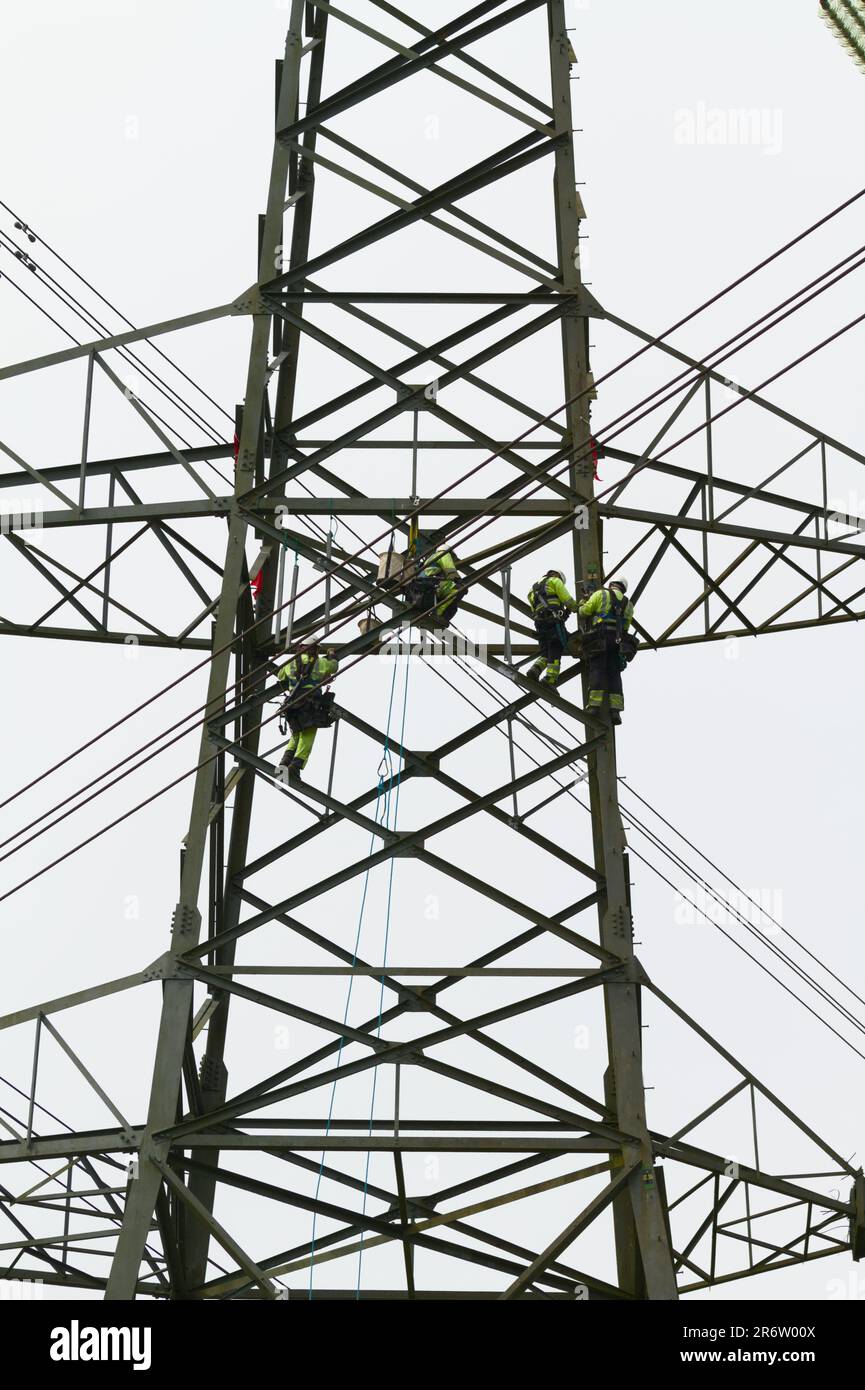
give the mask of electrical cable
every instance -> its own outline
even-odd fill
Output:
[[[159,692],[153,697],[150,698],[154,699],[159,698],[159,694],[165,693],[165,690],[172,688],[173,685],[177,684],[184,679],[196,669],[198,669],[202,666],[207,664],[212,657],[210,657],[201,663],[199,663],[199,667],[193,667],[191,672],[187,672],[183,677],[178,678],[178,681],[172,682],[170,686],[166,687],[163,691]],[[92,743],[98,741],[99,738],[105,736],[105,733],[110,732],[120,723],[124,723],[126,718],[131,717],[131,713],[130,715],[124,717],[114,725],[105,730],[99,735],[97,735],[95,739],[90,741],[88,746],[92,746]],[[472,580],[466,582],[464,585],[458,586],[455,592],[455,596],[462,592],[469,587],[471,583],[476,582],[477,576],[473,576]],[[488,518],[480,527],[476,528],[475,532],[471,532],[470,534],[477,534],[478,531],[484,529],[485,526],[490,524],[494,518]],[[339,565],[335,567],[335,571],[336,570],[344,569],[347,564],[352,560],[358,558],[355,556],[351,556],[353,557],[349,557],[349,561],[343,562]],[[10,798],[8,798],[6,802],[0,804],[4,805],[8,803],[9,800],[15,799],[16,796],[21,794],[25,790],[30,788],[22,788]],[[772,377],[768,380],[773,380],[780,376],[783,372],[791,369],[791,367],[789,366],[782,369]],[[732,409],[743,402],[747,397],[740,397],[737,401],[732,404],[728,409]],[[626,483],[631,475],[632,477],[634,472],[639,471],[639,468],[645,465],[637,465],[628,476],[624,481]],[[316,587],[316,585],[323,581],[319,580],[307,587],[307,589],[301,591],[301,593],[305,593],[310,589]],[[797,360],[793,365],[797,365],[806,357],[811,355],[811,352],[805,354]],[[612,486],[618,488],[623,487],[623,481]],[[847,327],[848,328],[852,326],[861,320],[858,319],[854,320],[852,324],[848,324]],[[705,428],[709,421],[705,421],[699,428],[701,429]],[[262,618],[252,625],[254,627],[258,625],[258,624],[265,619]],[[818,348],[810,350],[813,351],[820,350],[818,349],[826,344],[825,343],[818,345]],[[606,494],[597,494],[593,501],[597,501],[599,497]],[[680,440],[673,445],[669,447],[671,448],[676,447],[678,443],[684,442]],[[502,561],[499,561],[495,566],[491,568],[497,569]],[[342,623],[337,625],[337,631],[339,626],[342,626],[347,619],[344,618]],[[832,336],[832,338],[824,341],[831,341],[838,336],[837,334]],[[132,713],[138,712],[144,706],[140,706],[134,711]],[[557,521],[552,524],[555,525],[559,525],[561,522]],[[77,756],[77,752],[69,756],[72,757]],[[718,414],[723,414],[727,413],[727,411],[723,411]],[[349,664],[352,665],[357,664],[355,661]],[[664,451],[665,453],[670,451],[670,448]],[[542,486],[545,484],[542,482],[538,486]],[[762,389],[759,387],[754,389],[757,390]],[[375,540],[369,545],[375,544]],[[63,762],[67,761],[70,759],[64,759]],[[692,433],[699,432],[697,431],[692,431]],[[435,605],[431,605],[431,608],[436,606]],[[845,329],[839,331],[846,331],[846,327]],[[754,394],[753,390],[752,392],[748,394]],[[283,608],[287,605],[282,605]],[[530,429],[527,433],[532,431]],[[717,418],[716,416],[711,418]],[[536,487],[534,490],[538,490]],[[364,548],[370,548],[368,546]],[[271,614],[266,616],[272,616]],[[187,716],[191,718],[193,716]],[[63,763],[59,764],[63,766]],[[169,788],[165,788],[166,791]],[[151,702],[149,701],[144,704]],[[848,271],[844,273],[849,273]],[[608,491],[612,489],[607,489]],[[381,539],[380,537],[376,539]],[[333,570],[329,572],[334,572]],[[81,749],[77,751],[82,751]],[[56,770],[55,768],[51,770]],[[39,780],[38,778],[34,780]],[[139,807],[135,809],[140,809]],[[687,438],[688,436],[684,436]],[[135,756],[134,754],[131,756]],[[765,383],[762,384],[765,385]],[[383,533],[388,534],[389,533]]]
[[[795,973],[859,1031],[865,1032],[865,1027],[846,1006],[826,991],[822,985],[798,965],[789,955],[774,944],[766,941],[764,934],[754,927],[741,912],[723,899],[704,877],[693,869],[674,851],[664,843],[636,817],[635,813],[626,807],[621,807],[622,812],[638,831],[688,876],[693,883],[707,891],[710,895],[723,909],[728,911],[753,935]],[[716,866],[655,810],[645,798],[638,798],[702,858],[720,873],[742,897],[746,897],[765,916],[840,984],[844,984],[839,977],[790,932],[768,914],[731,879]],[[502,698],[492,685],[467,666],[463,666],[465,671],[475,683],[479,684],[499,702]],[[551,739],[539,727],[530,725],[526,720],[520,719],[526,728],[549,748]],[[553,722],[567,734],[569,732],[553,709],[548,709],[544,711]],[[562,791],[567,791],[578,804],[585,806],[575,794],[552,777]],[[520,747],[521,752],[539,765],[527,750]],[[619,778],[626,791],[631,791],[626,780]],[[504,730],[498,729],[501,736],[508,737]],[[477,706],[473,706],[477,713],[482,713]],[[845,986],[857,998],[854,991]]]
[[[625,366],[640,357],[652,347],[656,346],[672,333],[729,293],[792,248],[801,242],[818,229],[825,225],[865,195],[864,188],[840,204],[794,237],[756,265],[714,295],[648,343],[644,345],[628,358],[619,364],[595,383],[597,385],[614,375]],[[142,705],[136,707],[125,716],[106,728],[96,739],[89,740],[71,753],[58,764],[49,769],[0,803],[0,809],[29,789],[44,777],[57,770],[61,766],[93,745],[98,739],[108,733],[112,732],[129,718],[133,717],[154,700],[159,698],[183,680],[208,663],[219,653],[213,653],[177,680],[157,692]],[[364,549],[368,549],[383,537],[377,537]],[[577,394],[574,400],[578,399],[587,392],[583,391]],[[554,417],[550,416],[537,423],[534,428],[548,419]],[[333,572],[337,572],[341,566],[337,566]],[[415,516],[420,509],[410,515]],[[499,457],[496,453],[492,458]],[[554,414],[561,413],[557,410]],[[258,622],[252,626],[258,626]]]
[[[390,935],[395,861],[396,857],[390,856],[382,958],[383,966],[387,966]],[[400,747],[404,749],[408,698],[408,688],[411,657],[407,653],[405,661],[405,673],[400,740]],[[405,759],[401,758],[396,778],[393,832],[397,831],[400,792]],[[371,1094],[368,1137],[372,1137],[377,1083],[379,1068],[375,1067],[372,1073]],[[371,1152],[368,1148],[365,1160],[363,1188],[362,1219],[366,1216]],[[365,1230],[361,1229],[359,1242],[356,1293],[356,1298],[360,1299],[360,1294]],[[380,1038],[382,1025],[385,978],[383,973],[380,982],[376,1038]],[[388,803],[392,793],[388,790]]]
[[[809,949],[804,943],[763,908],[748,894],[722,869],[679,830],[674,827],[659,811],[629,785],[625,779],[618,778],[629,794],[635,797],[653,813],[664,824],[718,873],[742,896],[752,903],[775,927],[793,940],[795,944],[859,1002],[865,1006],[865,999]]]
[[[470,583],[474,581],[469,581],[464,585],[463,584],[462,589],[466,589],[466,588],[470,587]],[[342,623],[338,624],[335,630],[338,630],[340,626],[342,626],[347,619],[348,618],[343,618],[343,619]],[[348,562],[346,562],[339,566],[340,569],[345,569],[347,565]],[[617,487],[622,487],[624,484],[621,482],[615,485]],[[17,834],[10,838],[17,838],[18,833],[24,833],[23,831],[21,832],[17,832],[15,833]],[[626,482],[628,480],[627,477],[624,481]],[[857,267],[851,267],[851,269],[854,268],[859,268]],[[190,714],[189,718],[193,717]],[[497,563],[496,568],[498,568],[498,564]],[[308,586],[311,587],[315,587],[314,585],[312,586]],[[482,527],[478,529],[483,529],[483,527]],[[456,591],[460,593],[460,590]],[[274,610],[275,613],[278,610]],[[91,783],[92,784],[88,784],[88,786],[93,784]],[[47,814],[45,815],[49,814],[51,813],[45,813]],[[41,819],[45,817],[41,817],[40,819]],[[318,582],[322,582],[320,581],[315,581]],[[107,774],[102,774],[105,775],[109,775]],[[672,446],[670,447],[674,447],[676,446]],[[559,523],[555,523],[553,524],[557,524]],[[303,591],[301,592],[305,592],[307,591]],[[177,726],[173,726],[171,727],[175,727]],[[99,780],[101,779],[97,779],[95,780]],[[358,539],[360,539],[359,536]]]
[[[692,882],[705,889],[718,901],[721,907],[730,912],[733,917],[738,919],[741,924],[777,957],[805,982],[810,985],[818,994],[860,1032],[865,1032],[865,1026],[842,1004],[827,992],[822,985],[805,971],[783,951],[773,943],[767,942],[764,936],[740,913],[731,904],[724,902],[707,881],[694,871],[660,841],[644,829],[631,811],[626,808],[621,808],[624,816],[634,824],[636,828],[648,838],[655,848],[660,850],[676,867],[685,872]],[[717,923],[700,909],[686,894],[681,894],[709,924],[715,927],[767,973],[810,1012],[858,1055],[865,1057],[824,1018],[814,1010],[798,995],[787,986],[770,970],[765,966],[739,943]],[[476,713],[483,714],[482,710],[462,691],[445,677],[440,671],[433,667],[434,673],[447,684],[468,703],[474,708]],[[573,791],[571,787],[563,786],[553,774],[554,780],[563,792],[588,812],[590,808]],[[534,734],[541,742],[547,743],[549,737],[543,731],[520,720],[530,733]],[[630,851],[655,872],[676,891],[675,886],[661,874],[659,870],[635,850]],[[526,749],[515,742],[515,745],[521,753],[537,766],[541,766],[539,761]],[[500,707],[504,708],[505,704],[498,692],[488,686],[488,692],[500,703]],[[478,683],[482,683],[480,678],[467,665],[462,668],[474,680]],[[830,975],[833,971],[809,951],[808,954]],[[550,710],[550,715],[560,727],[565,728]],[[498,729],[499,734],[505,738],[509,737],[506,731]],[[781,928],[791,939],[796,940],[786,929]],[[734,880],[728,880],[736,887]],[[675,833],[679,833],[671,826]]]
[[[87,279],[72,265],[56,250],[46,242],[45,238],[39,235],[39,232],[35,232],[32,227],[9,206],[0,199],[0,207],[3,207],[7,212],[21,227],[21,231],[24,231],[26,236],[32,236],[38,241],[40,246],[45,246],[45,249],[67,270],[87,288],[111,310],[128,328],[136,329],[136,324],[129,318],[108,299]],[[177,362],[165,353],[161,347],[147,338],[146,340],[147,346],[152,347],[154,353],[157,353],[162,359],[189,383],[205,400],[209,400],[210,404],[215,407],[222,414],[234,425],[234,416],[212,397],[191,377],[185,373],[184,368],[178,366]]]
[[[56,327],[78,346],[82,346],[81,341],[67,329],[42,305],[38,301],[28,294],[18,282],[5,271],[2,277],[11,285]],[[191,419],[186,410],[169,397],[167,391],[157,384],[158,380],[151,379],[149,368],[126,349],[117,346],[116,350],[122,359],[141,373],[161,394],[166,396],[184,414]],[[168,421],[149,403],[136,396],[143,408],[147,410],[150,415],[167,429],[171,428]],[[226,486],[231,487],[231,481],[209,460],[204,460],[207,464],[217,475]],[[175,427],[174,432],[182,445],[187,448],[192,447],[191,443]],[[69,307],[71,307],[65,299],[62,293],[57,290],[51,289],[52,293]],[[229,442],[214,435],[210,442],[226,446]],[[0,247],[9,250],[3,239],[4,234],[0,232]],[[37,274],[37,281],[50,289],[46,281],[40,279]],[[198,425],[197,427],[210,429],[209,426]],[[34,264],[34,271],[41,269]],[[197,424],[193,419],[192,423]]]

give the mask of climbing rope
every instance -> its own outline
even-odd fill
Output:
[[[391,920],[394,874],[396,856],[390,856],[382,961],[387,966]],[[408,687],[410,667],[410,656],[407,652],[405,659],[405,673],[400,735],[400,748],[404,748],[408,697]],[[393,830],[397,829],[402,772],[405,762],[401,759],[395,783]],[[378,1068],[373,1069],[368,1135],[372,1135],[374,1117]],[[362,1216],[366,1215],[371,1150],[367,1149],[365,1162]],[[356,1298],[360,1299],[361,1278],[365,1231],[361,1230],[358,1260]],[[380,1037],[382,1022],[385,979],[383,974],[380,978],[380,987],[376,1038]],[[410,625],[408,646],[411,647],[412,630]],[[388,791],[388,805],[391,798]]]
[[[373,817],[375,825],[388,829],[391,791],[390,784],[394,780],[390,743],[390,734],[399,657],[394,662],[389,695],[385,734],[382,755],[377,771],[378,781]],[[356,965],[360,949],[371,871],[369,867],[365,871],[351,963],[352,967]],[[308,1296],[311,1301],[314,1297],[313,1284],[314,1280],[317,1213],[314,1209],[310,1249],[310,1266]],[[337,1085],[336,1078],[332,1084],[324,1137],[330,1136]],[[347,1025],[355,977],[350,975],[348,984],[342,1022]],[[315,1202],[318,1202],[323,1175],[325,1154],[322,1150],[315,1190]],[[340,1065],[346,1038],[340,1036],[335,1067]],[[376,835],[374,830],[371,834],[367,857],[371,856]],[[402,747],[405,725],[405,706],[403,707],[401,741]],[[408,674],[409,658],[406,656],[406,679]],[[381,1003],[379,1013],[379,1029],[381,1025]],[[388,897],[388,919],[390,901]]]

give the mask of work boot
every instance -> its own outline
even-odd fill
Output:
[[[611,710],[611,723],[615,726],[621,725],[622,721],[621,713],[616,710]]]
[[[288,775],[291,780],[300,780],[301,775],[305,765],[302,760],[295,758],[288,764]]]
[[[289,769],[294,761],[294,757],[292,753],[285,751],[282,756],[277,766],[279,768],[284,768]]]

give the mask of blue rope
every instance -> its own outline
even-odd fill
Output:
[[[395,659],[389,698],[383,754],[378,770],[378,783],[373,818],[375,823],[388,827],[390,789],[386,792],[382,804],[382,790],[386,782],[392,778],[392,765],[389,742],[397,669],[397,663]],[[362,894],[351,964],[355,966],[358,956],[371,870],[367,868],[364,875]],[[317,1212],[313,1211],[308,1298],[313,1301],[314,1259],[316,1236]],[[325,1135],[330,1136],[337,1083],[336,1078],[332,1083]],[[342,1023],[347,1024],[355,976],[350,975]],[[318,1200],[322,1181],[325,1155],[322,1150],[315,1191],[315,1200]],[[336,1066],[339,1067],[346,1040],[342,1035],[339,1041]],[[376,836],[372,831],[367,857],[371,856]],[[382,820],[379,822],[379,809],[382,805]],[[403,730],[405,722],[405,714],[403,710]]]
[[[395,860],[395,856],[390,857],[382,964],[387,965],[391,917]],[[407,652],[406,659],[400,739],[400,747],[405,748],[405,738],[410,662],[410,656]],[[400,791],[405,759],[401,759],[396,781],[394,817],[393,830],[397,829]],[[356,1300],[360,1298],[362,1263],[364,1248],[364,1231],[361,1229],[357,1271]],[[372,1136],[378,1068],[374,1068],[373,1074],[368,1136]],[[365,1166],[362,1214],[366,1215],[371,1150],[367,1150]],[[385,980],[383,975],[380,979],[380,989],[376,1037],[381,1034]],[[411,628],[409,628],[409,646],[411,643]]]

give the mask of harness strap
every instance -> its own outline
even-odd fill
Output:
[[[553,603],[547,589],[547,580],[542,580],[534,584],[531,592],[534,597],[535,605],[533,609],[534,617],[539,618],[547,617],[548,621],[553,622],[560,621],[565,611],[560,602]]]
[[[620,598],[615,598],[611,590],[604,589],[602,602],[604,606],[597,618],[596,625],[615,629],[617,641],[622,641],[624,616],[628,602],[623,594]]]

